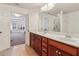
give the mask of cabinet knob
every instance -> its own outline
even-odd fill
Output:
[[[59,56],[61,53],[62,52],[59,52]]]
[[[55,52],[58,53],[58,50]]]

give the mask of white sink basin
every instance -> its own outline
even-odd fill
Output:
[[[76,43],[79,44],[79,39],[77,38],[68,38],[64,35],[60,35],[49,33],[47,33],[45,34],[53,38],[61,40],[68,42]]]
[[[56,37],[62,40],[71,41],[75,41],[71,38],[67,38],[63,37],[65,38],[61,37]]]
[[[79,44],[79,39],[73,38],[69,38],[57,37],[58,38],[61,40],[72,42],[77,43]]]
[[[62,38],[66,37],[64,35],[60,35],[54,34],[53,35],[50,33],[45,33],[48,35],[55,37],[64,37]]]

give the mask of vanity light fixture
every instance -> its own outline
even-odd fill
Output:
[[[48,3],[44,5],[41,9],[43,11],[48,11],[52,9],[55,5],[55,3]]]

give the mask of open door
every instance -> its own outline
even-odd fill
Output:
[[[24,15],[16,13],[14,13],[12,14],[11,23],[11,33],[10,31],[11,37],[11,46],[13,46],[21,44],[25,44],[25,36],[26,32],[25,19]]]
[[[9,13],[5,11],[4,13],[4,11],[0,11],[0,51],[6,49],[10,47],[10,24],[9,26],[10,22],[10,14]]]

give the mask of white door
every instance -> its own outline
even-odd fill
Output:
[[[0,36],[0,51],[6,49],[10,47],[10,14],[5,12],[4,13],[0,12],[0,33],[1,31]]]

